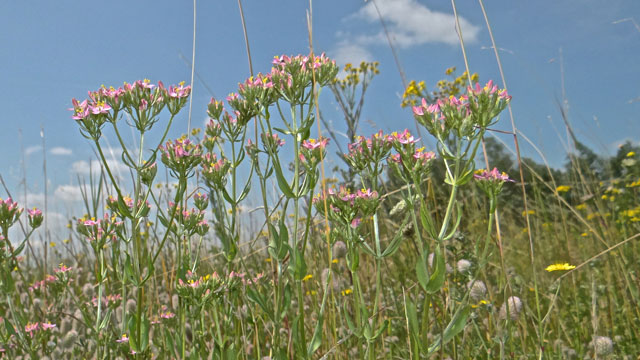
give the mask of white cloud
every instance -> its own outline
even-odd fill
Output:
[[[90,174],[99,175],[102,169],[101,164],[99,161],[94,160],[90,162],[83,160],[72,163],[71,167],[71,171],[78,174],[87,176]],[[125,164],[120,161],[116,159],[107,159],[107,164],[113,175],[118,178],[122,179],[129,174],[129,168]],[[106,176],[106,170],[105,173]]]
[[[62,156],[70,155],[72,154],[72,150],[64,147],[54,147],[50,149],[50,153],[53,155],[64,155]]]
[[[355,66],[359,65],[362,61],[371,62],[373,61],[373,56],[370,51],[363,46],[356,43],[349,43],[345,41],[339,43],[335,49],[331,51],[330,55],[339,65],[343,66],[349,62]]]
[[[83,198],[81,189],[79,186],[71,185],[59,185],[54,192],[54,196],[59,199],[65,202],[71,202],[82,201]]]
[[[34,145],[32,146],[28,146],[25,150],[25,154],[28,156],[36,152],[41,150],[43,148],[39,145]]]
[[[357,56],[363,57],[370,54],[366,47],[372,45],[387,45],[387,37],[383,29],[380,25],[380,16],[383,19],[393,43],[402,49],[429,43],[443,43],[457,46],[459,42],[455,26],[455,18],[453,14],[431,10],[416,0],[377,0],[375,4],[371,1],[366,4],[356,12],[342,20],[347,22],[362,21],[377,25],[378,31],[372,34],[359,34],[351,35],[339,33],[336,35],[348,38],[340,43],[335,51],[339,55],[343,52]],[[460,25],[465,42],[469,44],[476,42],[480,28],[472,24],[465,18],[459,17]]]

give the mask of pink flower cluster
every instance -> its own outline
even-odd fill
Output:
[[[305,168],[310,171],[315,171],[317,164],[324,158],[329,140],[328,138],[321,137],[317,139],[309,139],[302,142],[300,151],[299,158]]]
[[[439,99],[434,103],[429,105],[424,97],[420,106],[413,106],[413,112],[417,120],[432,134],[439,138],[446,138],[451,130],[455,131],[458,136],[468,137],[473,135],[479,128],[483,129],[492,124],[494,120],[512,99],[504,89],[500,89],[490,80],[483,88],[478,83],[474,88],[468,87],[467,94],[457,97],[453,96]]]
[[[22,213],[23,209],[18,207],[17,201],[16,203],[10,198],[4,199],[0,198],[0,227],[4,228],[8,228],[18,221],[19,217]]]
[[[185,136],[173,141],[169,140],[164,147],[160,145],[160,150],[162,154],[161,158],[163,163],[177,174],[186,175],[196,167],[201,162],[202,149],[200,144],[195,144]]]
[[[247,277],[245,273],[238,273],[233,271],[228,276],[229,280],[238,279],[242,282],[242,284],[246,286],[250,285],[255,284],[261,279],[264,277],[264,273],[259,273],[255,276],[253,278]]]
[[[37,290],[41,290],[45,288],[48,283],[52,283],[56,281],[57,279],[55,276],[51,275],[47,275],[44,280],[34,282],[32,285],[28,287],[29,291],[33,292]]]
[[[116,241],[116,232],[122,228],[123,222],[117,220],[115,215],[109,217],[109,214],[105,213],[103,219],[97,219],[93,218],[89,219],[83,217],[77,220],[76,228],[78,232],[86,236],[89,241],[96,246],[102,246],[109,240]]]
[[[328,189],[326,196],[320,195],[314,197],[313,203],[320,214],[325,214],[324,207],[325,200],[329,208],[328,214],[330,219],[355,228],[360,224],[361,218],[365,218],[374,214],[379,202],[379,196],[377,192],[370,189],[361,189],[352,194],[346,187],[341,186],[337,192],[334,188]]]
[[[112,305],[117,306],[122,299],[122,296],[119,294],[111,294],[113,295],[108,295],[102,298],[102,304],[106,306]],[[93,297],[91,300],[92,305],[95,307],[99,306],[98,305],[98,301],[97,297]]]
[[[56,325],[49,322],[45,323],[41,323],[35,322],[37,323],[28,323],[25,327],[25,332],[29,333],[30,336],[33,337],[35,332],[39,330],[46,331],[51,329],[56,328]]]
[[[278,134],[266,132],[267,133],[261,133],[261,138],[263,145],[264,150],[268,153],[272,153],[277,151],[279,147],[283,147],[285,143],[284,139],[279,138]]]
[[[515,182],[514,180],[510,179],[508,175],[504,172],[500,172],[495,166],[493,170],[489,171],[485,169],[479,170],[474,174],[474,178],[478,180],[484,181],[505,182]]]

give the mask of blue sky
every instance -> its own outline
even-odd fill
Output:
[[[123,82],[146,78],[168,84],[190,79],[189,65],[192,49],[193,6],[192,1],[150,0],[95,2],[62,0],[54,2],[0,1],[0,72],[2,76],[0,132],[0,172],[12,192],[23,193],[19,131],[25,151],[29,205],[40,205],[44,191],[40,129],[44,129],[51,201],[64,214],[67,200],[77,198],[76,175],[85,176],[92,149],[70,117],[71,97],[84,98],[88,90],[96,90],[101,84],[119,86]],[[559,53],[562,48],[569,117],[580,139],[600,153],[612,153],[623,140],[638,141],[640,105],[640,30],[629,17],[640,23],[640,3],[636,0],[570,0],[560,1],[543,0],[537,1],[486,1],[486,6],[503,62],[517,126],[544,151],[552,165],[559,166],[565,160],[564,132],[557,103],[562,98]],[[368,135],[378,128],[388,131],[414,127],[410,111],[399,107],[403,86],[371,1],[314,0],[313,14],[315,52],[324,51],[340,63],[379,60],[381,73],[372,83],[365,106],[361,133]],[[465,67],[454,30],[451,4],[447,1],[425,0],[375,0],[394,39],[402,66],[409,79],[425,80],[431,88],[449,66]],[[204,122],[206,105],[211,96],[207,87],[219,98],[226,97],[249,73],[237,1],[198,1],[195,68],[201,80],[195,79],[192,122],[198,127]],[[300,0],[243,0],[255,71],[268,72],[273,55],[308,53],[306,14],[308,2]],[[482,81],[500,78],[480,7],[475,1],[457,1],[472,72],[478,72]],[[339,132],[344,127],[327,88],[320,106]],[[174,127],[173,136],[186,131],[186,110]],[[529,145],[522,144],[525,155],[536,157]],[[511,129],[506,114],[498,128]]]

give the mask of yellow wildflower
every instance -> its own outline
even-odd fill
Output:
[[[342,291],[341,292],[342,296],[344,296],[348,295],[352,293],[352,290],[350,289],[346,289]]]
[[[531,210],[526,211],[523,211],[522,214],[523,217],[527,215],[527,214],[530,215],[531,215],[535,214],[535,210],[530,209]]]
[[[586,208],[586,204],[580,204],[576,206],[576,209],[579,210],[585,210]]]
[[[577,266],[571,265],[568,263],[558,263],[556,264],[552,264],[545,268],[546,271],[550,272],[554,271],[558,271],[571,270],[575,268]]]
[[[561,185],[556,188],[556,191],[559,193],[564,192],[568,192],[571,188],[570,186],[566,185]]]
[[[311,274],[309,274],[305,276],[302,280],[304,282],[305,282],[313,278],[313,275]]]
[[[633,151],[631,151],[627,153],[626,156],[627,157],[631,157],[635,156],[635,152]]]

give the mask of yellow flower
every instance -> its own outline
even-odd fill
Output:
[[[586,208],[586,204],[580,204],[576,206],[576,209],[579,210],[585,210]]]
[[[582,233],[581,234],[582,237],[587,237],[588,235],[588,233],[586,232],[584,232]]]
[[[535,214],[535,210],[530,209],[531,210],[526,211],[523,211],[522,214],[523,217],[527,215],[527,214],[530,215],[531,215]]]
[[[631,151],[627,153],[626,156],[627,157],[631,157],[635,156],[635,152],[633,151]]]
[[[489,302],[485,300],[481,300],[477,303],[479,304],[472,305],[474,304],[471,305],[472,308],[476,308],[482,305],[486,305],[490,303]]]
[[[339,262],[338,259],[334,259],[333,258],[332,263],[337,264]]]
[[[558,193],[563,192],[568,192],[571,188],[570,186],[566,185],[561,185],[556,188],[556,190]]]
[[[265,260],[266,262],[270,262],[273,260],[270,258],[266,258]]]
[[[351,289],[348,289],[341,291],[342,296],[344,296],[348,295],[352,293],[352,290]]]
[[[315,295],[318,293],[314,290],[310,290],[312,291],[307,291],[306,294],[308,296]]]
[[[50,242],[50,247],[55,247],[56,245],[56,243],[54,242]]]
[[[626,187],[632,188],[630,187],[636,187],[640,186],[640,180],[636,180],[638,181],[635,181],[631,183],[626,185]]]
[[[309,274],[305,276],[302,280],[304,282],[305,282],[313,278],[313,275],[311,274]]]
[[[568,263],[558,263],[556,264],[552,264],[545,268],[546,271],[550,272],[554,271],[567,270],[571,270],[575,268],[577,266],[571,265]]]

